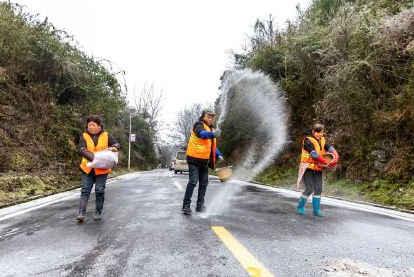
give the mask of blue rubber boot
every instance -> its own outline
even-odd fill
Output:
[[[301,195],[299,199],[299,202],[297,206],[297,211],[300,215],[304,215],[305,213],[304,207],[306,203],[308,198],[306,196],[302,195]]]
[[[319,196],[313,196],[312,200],[313,208],[313,212],[315,216],[317,216],[322,217],[323,215],[321,211],[320,210],[321,197]]]

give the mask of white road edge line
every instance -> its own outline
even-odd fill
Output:
[[[76,189],[48,196],[31,201],[0,209],[0,222],[13,217],[35,210],[55,203],[66,200],[76,197],[79,197],[80,192],[81,188],[76,188]],[[116,180],[107,180],[108,185]],[[18,210],[15,212],[12,210]]]
[[[0,209],[0,217],[0,222],[15,216],[40,208],[62,201],[66,200],[79,195],[80,188],[54,195],[9,207]],[[322,203],[334,206],[340,206],[352,209],[373,213],[387,216],[407,221],[414,222],[414,215],[412,214],[369,205],[340,200],[327,197],[323,197]],[[295,197],[299,197],[302,192],[298,192],[286,189],[278,188],[237,180],[232,180],[240,183],[258,187],[269,190],[281,193]],[[26,208],[13,213],[11,209],[18,209],[32,204],[32,207]],[[181,185],[176,181],[174,181],[179,190]],[[108,180],[108,184],[113,182],[115,180]],[[43,204],[36,205],[36,202],[42,202]],[[56,199],[50,201],[48,199]],[[2,217],[1,214],[6,214]],[[9,210],[12,212],[7,212]]]
[[[79,195],[78,194],[77,192],[76,194],[72,194],[64,197],[60,197],[59,199],[48,202],[41,204],[28,208],[21,210],[17,212],[11,213],[4,216],[0,217],[0,222],[13,217],[26,213],[30,211],[38,209],[55,203],[72,198]],[[80,190],[78,189],[77,189],[75,190]]]
[[[356,203],[348,201],[336,199],[331,198],[327,196],[323,197],[322,204],[334,206],[339,206],[357,210],[378,214],[400,219],[412,222],[414,222],[414,214],[406,213],[394,210],[378,207],[372,206],[365,204]],[[265,189],[270,190],[292,196],[299,197],[302,193],[286,189],[270,187],[270,186],[263,185],[252,183],[243,182],[247,184]],[[238,182],[242,182],[244,181],[236,181]]]

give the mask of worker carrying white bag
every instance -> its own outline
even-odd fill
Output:
[[[114,152],[110,150],[103,150],[94,153],[94,157],[92,162],[88,162],[87,161],[86,166],[92,168],[96,168],[107,169],[112,168],[116,166],[118,162],[118,152]]]

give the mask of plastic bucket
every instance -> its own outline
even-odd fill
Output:
[[[326,153],[322,155],[323,159],[324,157],[325,159],[328,163],[328,164],[334,159],[334,155],[330,153]],[[329,171],[333,171],[332,172],[336,170],[337,165],[333,166],[329,166],[325,167],[325,170]]]
[[[221,182],[225,182],[230,180],[232,176],[232,171],[231,166],[225,166],[227,167],[218,168],[214,171],[216,171]]]
[[[329,153],[326,153],[321,156],[329,163],[334,159],[334,158],[333,154]]]

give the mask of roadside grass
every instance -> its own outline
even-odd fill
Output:
[[[53,194],[64,191],[75,186],[76,182],[69,176],[65,176],[43,172],[38,174],[22,175],[16,173],[2,174],[0,177],[0,207],[19,203],[35,199]]]
[[[81,187],[81,173],[78,171],[68,175],[57,174],[54,172],[45,172],[21,175],[17,173],[0,174],[0,208],[20,203],[29,201],[43,197]],[[135,172],[140,170],[133,168],[129,170],[124,168],[116,168],[110,173],[109,178],[112,178],[129,173]]]
[[[389,206],[396,207],[413,211],[414,209],[414,182],[406,183],[389,183],[384,180],[378,180],[371,183],[365,183],[361,185],[361,189],[364,196],[376,203]]]
[[[140,171],[143,171],[137,168],[132,168],[129,170],[126,168],[118,168],[118,167],[114,169],[110,172],[109,178],[112,178],[126,174]]]
[[[264,184],[285,188],[294,189],[296,184],[297,176],[297,168],[287,168],[273,167],[269,167],[254,178],[254,181]]]
[[[393,208],[410,211],[414,211],[414,182],[406,183],[391,183],[384,180],[379,180],[357,184],[345,179],[336,179],[332,174],[326,173],[324,175],[324,182],[323,195],[337,197],[353,201],[360,201],[387,206]],[[290,168],[270,167],[255,177],[255,181],[264,184],[272,186],[297,190],[296,185],[298,168]]]

